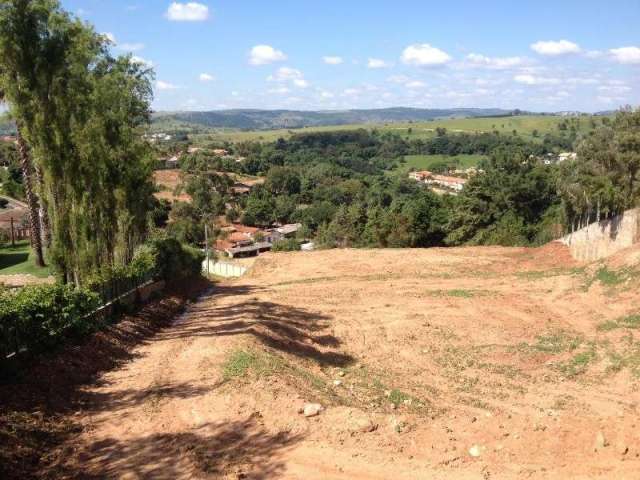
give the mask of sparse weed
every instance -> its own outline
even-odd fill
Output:
[[[581,337],[562,330],[558,330],[544,335],[540,335],[536,337],[536,343],[529,346],[537,351],[542,352],[556,354],[575,350],[581,345],[582,341]]]
[[[254,353],[243,351],[234,351],[225,362],[223,366],[223,377],[226,379],[230,379],[236,377],[242,377],[246,375],[251,367],[256,363],[257,359],[256,355]]]
[[[606,332],[612,330],[621,328],[636,329],[640,329],[640,314],[634,314],[636,315],[631,315],[614,320],[609,320],[602,323],[597,326],[597,330]]]
[[[566,362],[563,362],[557,365],[559,371],[567,377],[572,378],[584,373],[587,369],[590,363],[597,359],[596,349],[593,344],[590,349],[577,354],[570,360]]]

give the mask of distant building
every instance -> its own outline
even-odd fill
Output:
[[[179,167],[179,157],[176,155],[169,158],[165,160],[165,166],[169,169],[175,169]]]
[[[561,163],[567,160],[574,160],[578,157],[576,152],[563,152],[558,154],[557,161],[559,163]]]
[[[261,229],[240,224],[234,224],[221,230],[226,233],[226,237],[220,238],[216,241],[215,250],[222,252],[232,258],[239,257],[254,256],[265,251],[271,250],[272,246],[271,239],[267,232],[262,231]]]
[[[224,149],[213,149],[212,152],[215,156],[219,156],[223,157],[224,156],[228,156],[228,151]]]
[[[276,228],[275,230],[282,235],[283,238],[290,238],[295,237],[298,231],[302,226],[302,224],[298,223],[296,224],[286,224]]]
[[[466,179],[457,177],[435,174],[429,171],[418,171],[409,173],[409,177],[417,181],[430,185],[434,185],[452,190],[458,192],[462,190],[467,181]]]

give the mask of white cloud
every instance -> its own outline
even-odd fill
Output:
[[[277,94],[286,94],[290,92],[290,89],[286,87],[282,86],[284,87],[279,87],[272,89],[268,90],[268,93]]]
[[[554,85],[560,83],[560,80],[556,78],[539,77],[529,74],[522,74],[514,76],[514,79],[516,82],[528,85]]]
[[[402,84],[407,82],[410,81],[410,78],[404,75],[393,75],[387,78],[389,82]]]
[[[334,94],[328,91],[321,91],[320,96],[323,98],[329,99],[334,97]]]
[[[283,52],[272,47],[268,45],[255,45],[251,50],[249,56],[249,63],[252,65],[263,65],[286,60],[287,56]]]
[[[180,88],[175,85],[164,81],[160,80],[156,81],[156,88],[159,90],[174,90]]]
[[[442,65],[450,61],[451,57],[445,52],[428,44],[414,44],[405,48],[401,56],[402,62],[409,65],[424,66],[431,66]]]
[[[632,89],[631,87],[624,85],[603,85],[598,87],[598,90],[602,92],[609,92],[613,93],[622,94],[626,92],[630,92]]]
[[[120,44],[116,47],[120,50],[130,52],[134,52],[139,51],[145,48],[145,45],[142,43],[122,43],[124,44]]]
[[[305,88],[309,86],[309,84],[304,78],[303,73],[299,70],[293,68],[287,67],[280,67],[276,72],[276,73],[267,77],[267,81],[278,82],[289,82],[295,86],[301,88]]]
[[[594,59],[602,57],[604,54],[605,53],[599,50],[590,50],[584,53],[584,55],[588,58],[590,58]]]
[[[566,83],[574,85],[591,85],[598,84],[599,80],[595,78],[579,77],[570,77],[565,80]]]
[[[567,40],[560,40],[558,41],[541,41],[531,44],[531,49],[541,55],[554,56],[577,53],[581,51],[580,47],[576,44]]]
[[[215,80],[215,76],[212,75],[207,73],[201,73],[199,76],[199,80],[202,82],[210,82]]]
[[[182,3],[176,2],[172,2],[166,13],[167,18],[172,21],[206,21],[209,17],[209,8],[203,4],[195,2]]]
[[[131,57],[131,61],[142,65],[148,68],[154,67],[153,66],[153,62],[143,58],[135,55]]]
[[[344,63],[342,57],[338,56],[324,56],[323,59],[324,63],[332,65],[336,65]]]
[[[386,68],[390,67],[391,65],[384,61],[385,60],[374,58],[369,58],[368,60],[367,67],[371,69],[375,69]]]
[[[629,47],[624,47],[613,49],[609,51],[615,61],[624,64],[640,64],[640,48],[635,46],[627,46]]]
[[[424,82],[417,80],[413,80],[415,81],[410,81],[405,84],[406,87],[410,89],[417,89],[424,88],[427,86]]]
[[[354,88],[348,88],[343,90],[343,96],[354,96],[360,94],[360,92],[358,89]]]
[[[484,67],[494,69],[505,69],[515,67],[524,64],[524,59],[520,57],[488,57],[480,54],[470,53],[466,58],[470,65]]]

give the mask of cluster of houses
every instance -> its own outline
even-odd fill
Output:
[[[424,171],[420,171],[410,172],[409,177],[421,183],[434,187],[439,188],[456,193],[462,191],[467,181],[465,178],[436,174],[426,170]]]
[[[223,233],[217,240],[215,246],[216,251],[232,258],[255,256],[263,252],[271,250],[274,243],[278,241],[290,238],[294,238],[301,227],[301,224],[286,224],[278,227],[266,229],[262,229],[239,224],[232,224],[221,229]]]
[[[179,163],[182,153],[179,153],[168,158],[161,159],[164,163],[164,167],[168,169],[174,169],[179,168]],[[221,157],[229,157],[229,152],[224,149],[214,149],[210,151],[214,156]],[[201,148],[197,147],[190,147],[186,150],[188,154],[192,154],[202,150]]]
[[[553,153],[548,153],[538,159],[545,165],[549,165],[558,164],[568,160],[574,160],[578,157],[576,152],[562,152],[557,154]]]
[[[148,140],[151,143],[155,143],[165,141],[170,141],[172,138],[172,136],[168,134],[161,132],[160,133],[156,133],[144,135],[144,138]]]

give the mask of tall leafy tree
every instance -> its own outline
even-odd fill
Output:
[[[42,173],[42,195],[48,208],[52,234],[51,258],[65,280],[81,283],[84,275],[101,266],[127,261],[144,235],[147,213],[151,205],[151,165],[148,147],[140,137],[141,129],[149,119],[149,104],[151,97],[151,72],[129,58],[113,58],[109,53],[107,40],[81,21],[68,15],[55,0],[9,0],[0,4],[0,84],[4,89],[13,114],[23,127],[23,136],[33,151],[37,170]]]

